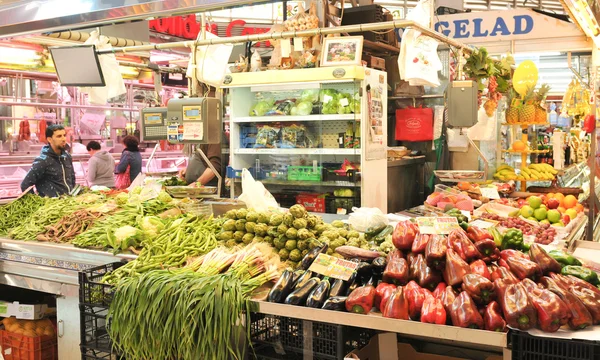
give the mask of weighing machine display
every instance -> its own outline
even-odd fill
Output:
[[[167,108],[167,133],[166,137],[170,143],[212,144],[216,144],[220,143],[222,130],[221,117],[221,104],[219,99],[213,98],[184,98],[182,99],[173,99],[169,100]]]
[[[141,134],[141,141],[152,141],[165,140],[167,137],[167,124],[166,120],[167,114],[167,108],[163,107],[149,107],[142,109]]]

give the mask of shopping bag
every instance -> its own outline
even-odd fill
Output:
[[[400,141],[412,141],[412,142],[433,140],[433,119],[434,121],[433,109],[418,107],[420,108],[408,107],[408,108],[396,110],[396,117],[395,140]]]
[[[115,175],[115,187],[118,189],[126,189],[131,185],[130,172],[130,167],[129,165],[124,173],[119,173]]]
[[[273,196],[264,186],[261,182],[255,180],[247,169],[245,167],[242,171],[242,193],[238,198],[245,203],[247,208],[251,208],[258,212],[271,210],[279,207],[278,206],[277,202]]]

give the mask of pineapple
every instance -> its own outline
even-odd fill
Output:
[[[508,95],[508,101],[509,105],[505,113],[506,121],[509,124],[514,124],[518,123],[519,119],[519,113],[520,103],[518,99],[516,99],[516,95],[515,90],[511,88]]]
[[[519,119],[520,123],[530,123],[528,124],[534,123],[536,119],[535,115],[536,113],[536,109],[534,103],[534,87],[530,87],[527,92],[523,99],[523,104],[519,110]]]
[[[541,106],[542,102],[546,100],[545,99],[551,87],[547,84],[543,84],[540,88],[536,95],[535,121],[536,124],[543,124],[547,122],[547,113],[545,108]]]

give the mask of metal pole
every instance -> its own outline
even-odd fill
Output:
[[[52,107],[77,109],[94,110],[106,110],[129,111],[140,111],[140,109],[134,108],[126,108],[105,106],[83,105],[61,104],[52,104],[51,108]],[[0,105],[5,106],[18,106],[41,107],[49,107],[49,104],[45,103],[32,103],[11,101],[9,102],[0,102]]]

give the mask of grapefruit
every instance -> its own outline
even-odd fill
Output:
[[[572,195],[567,195],[564,199],[564,206],[565,208],[570,209],[576,207],[576,206],[578,202],[576,197]]]
[[[534,209],[531,207],[526,205],[521,208],[520,213],[523,217],[528,218],[532,217],[534,214]]]

